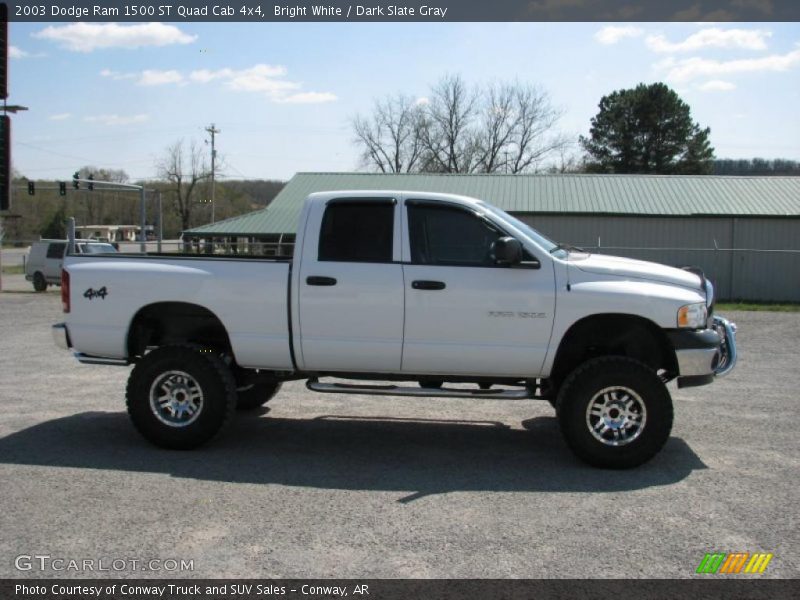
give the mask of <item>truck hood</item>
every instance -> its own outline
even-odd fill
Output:
[[[570,264],[583,272],[605,275],[610,275],[625,278],[633,278],[675,285],[695,290],[702,290],[702,283],[699,276],[688,271],[656,263],[620,257],[597,254],[579,254],[570,259]]]

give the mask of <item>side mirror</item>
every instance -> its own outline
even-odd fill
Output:
[[[523,253],[522,244],[516,239],[508,236],[499,238],[491,245],[490,254],[495,263],[499,265],[505,265],[512,266],[520,263],[522,259]]]

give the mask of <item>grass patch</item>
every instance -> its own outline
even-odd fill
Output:
[[[715,314],[721,314],[725,311],[757,311],[780,312],[800,312],[800,304],[796,303],[769,303],[765,302],[761,303],[755,302],[723,302],[715,304]]]
[[[10,265],[8,266],[2,266],[2,274],[24,274],[25,272],[23,265]]]

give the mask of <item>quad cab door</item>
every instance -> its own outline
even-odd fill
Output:
[[[491,253],[492,242],[508,234],[481,213],[461,205],[410,197],[404,203],[404,231],[407,235],[404,260],[405,299],[406,303],[402,371],[411,374],[472,375],[518,377],[534,377],[540,374],[547,350],[553,322],[555,296],[553,264],[528,247],[523,254],[523,263],[513,267],[497,265]]]
[[[306,232],[319,232],[318,236],[310,233],[308,246],[304,243],[298,283],[300,358],[304,370],[359,372],[399,372],[401,364],[403,325],[403,274],[400,262],[400,228],[399,205],[393,197],[380,198],[341,198],[329,200],[310,213]]]

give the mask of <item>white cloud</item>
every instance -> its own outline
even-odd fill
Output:
[[[426,106],[430,104],[430,99],[427,97],[419,97],[414,101],[415,106]]]
[[[772,35],[770,31],[763,30],[706,28],[691,35],[681,42],[671,42],[663,35],[651,35],[646,38],[646,44],[652,51],[662,53],[674,53],[695,51],[706,48],[734,48],[752,50],[763,50],[767,48],[766,40]]]
[[[137,85],[144,86],[154,86],[170,84],[180,84],[185,83],[185,78],[181,73],[175,70],[145,70],[140,72],[128,73],[124,73],[107,69],[103,69],[100,73],[101,77],[106,77],[115,80],[136,80]]]
[[[106,114],[102,115],[84,117],[84,121],[98,123],[108,126],[114,126],[127,125],[145,122],[150,119],[148,114],[141,114],[122,116],[115,114]]]
[[[152,86],[174,84],[184,85],[188,83],[207,84],[215,82],[233,91],[264,94],[270,101],[278,103],[308,104],[329,102],[337,100],[337,96],[329,92],[302,91],[302,83],[286,79],[287,70],[284,66],[263,64],[257,64],[249,68],[239,69],[224,68],[216,70],[200,69],[184,74],[176,70],[146,70],[134,73],[126,73],[105,69],[100,72],[101,76],[116,80],[133,79],[140,86]]]
[[[30,56],[29,53],[15,46],[11,45],[8,48],[8,57],[13,59],[17,59],[24,58]]]
[[[301,83],[285,79],[288,70],[283,66],[263,64],[258,64],[251,67],[239,70],[227,68],[216,70],[197,70],[190,73],[189,78],[193,82],[206,84],[214,81],[221,82],[230,90],[241,92],[262,93],[271,101],[279,103],[321,103],[334,101],[338,98],[331,92],[303,92]]]
[[[337,97],[335,94],[327,92],[301,92],[285,96],[280,96],[274,99],[275,101],[281,103],[304,104],[315,104],[336,101]]]
[[[123,73],[107,69],[103,69],[100,73],[101,76],[110,78],[116,80],[132,79],[137,77],[137,73]]]
[[[184,81],[184,77],[178,71],[174,70],[161,71],[157,70],[144,70],[137,81],[138,85],[147,86],[153,86],[177,83],[181,83]]]
[[[613,45],[625,38],[641,36],[644,32],[643,28],[632,26],[606,26],[594,34],[594,39],[600,43],[606,45]]]
[[[243,87],[247,87],[247,82],[251,82],[251,86],[258,87],[258,81],[262,79],[285,76],[287,72],[286,68],[282,66],[276,66],[264,64],[258,64],[248,69],[236,70],[225,68],[214,71],[205,69],[193,71],[190,75],[191,80],[202,83],[207,83],[214,80],[237,80],[243,83]]]
[[[48,119],[54,121],[60,121],[69,119],[72,116],[71,113],[60,113],[58,114],[54,114],[49,116]]]
[[[723,61],[695,57],[679,60],[670,58],[656,65],[657,68],[667,70],[667,79],[676,82],[683,82],[702,77],[718,78],[725,75],[750,72],[777,72],[786,71],[800,64],[800,47],[785,54],[777,54],[751,59],[742,59]]]
[[[722,80],[710,80],[698,86],[699,91],[707,91],[711,92],[720,91],[730,91],[736,89],[736,85],[730,82]]]
[[[147,46],[165,46],[175,44],[187,44],[195,41],[197,36],[186,34],[177,27],[160,23],[149,23],[133,25],[86,23],[81,22],[60,26],[50,26],[33,34],[33,37],[49,40],[68,50],[78,52],[91,52],[98,49],[113,48],[137,48]]]

